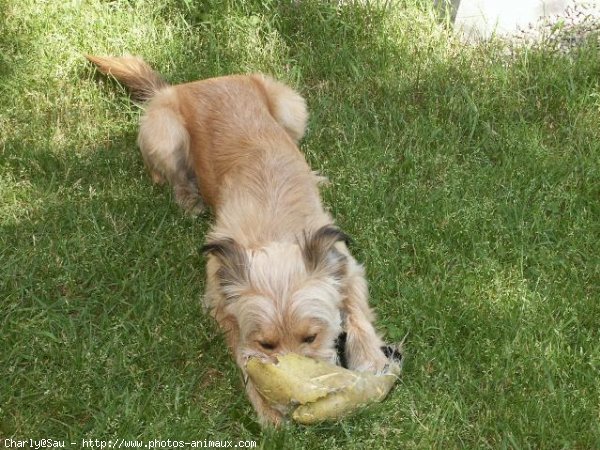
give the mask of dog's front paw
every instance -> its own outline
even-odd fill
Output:
[[[276,410],[271,408],[267,408],[259,411],[257,408],[257,413],[259,422],[262,427],[277,427],[281,426],[284,422],[284,418],[282,414]]]
[[[381,347],[381,350],[390,362],[401,363],[403,359],[403,355],[402,350],[400,346],[385,345]]]
[[[351,370],[362,372],[381,373],[385,371],[390,361],[380,345],[381,341],[375,342],[367,342],[355,338],[351,335],[344,333],[338,338],[337,344],[338,354],[342,354],[344,358],[339,358],[341,365]]]
[[[279,427],[284,421],[284,417],[282,413],[275,409],[269,406],[262,396],[258,392],[251,381],[247,379],[246,389],[247,391],[248,397],[257,414],[259,422],[263,427],[270,426]]]
[[[364,355],[362,359],[358,361],[356,361],[354,365],[349,368],[360,372],[369,372],[377,374],[381,374],[386,370],[389,365],[389,360],[379,349],[378,351],[368,355]]]

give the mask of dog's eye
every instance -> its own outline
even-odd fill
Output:
[[[274,350],[276,346],[276,345],[270,342],[261,341],[259,344],[263,349],[268,350]]]
[[[309,344],[314,342],[317,336],[316,334],[307,336],[303,339],[303,343]]]

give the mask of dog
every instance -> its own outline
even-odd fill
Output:
[[[344,359],[348,368],[361,371],[381,372],[389,361],[382,351],[383,343],[373,325],[374,315],[368,304],[368,292],[363,268],[348,251],[348,237],[338,228],[322,204],[318,187],[323,179],[310,169],[297,144],[306,131],[308,115],[305,101],[301,95],[286,85],[262,74],[224,76],[171,86],[140,57],[101,57],[87,55],[88,59],[104,74],[114,77],[129,89],[134,100],[142,102],[145,110],[141,118],[138,143],[146,166],[154,183],[168,182],[172,186],[176,202],[189,213],[198,214],[210,206],[216,220],[203,248],[207,256],[207,277],[204,303],[223,330],[228,345],[245,376],[247,394],[262,424],[279,424],[283,419],[282,413],[266,404],[246,375],[245,365],[250,355],[270,359],[290,351],[333,363],[337,362],[336,337],[345,332]]]

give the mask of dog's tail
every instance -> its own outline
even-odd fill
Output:
[[[113,57],[109,57],[86,55],[84,56],[97,67],[99,71],[106,75],[112,76],[127,87],[130,91],[134,100],[143,102],[148,100],[154,96],[159,90],[168,86],[168,83],[141,58],[133,56]]]

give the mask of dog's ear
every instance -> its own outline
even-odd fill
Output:
[[[221,267],[218,269],[217,274],[221,288],[226,296],[231,299],[234,297],[233,293],[241,287],[247,285],[249,279],[248,270],[248,259],[246,253],[243,248],[232,239],[228,238],[224,238],[205,244],[202,248],[203,253],[215,256],[219,260]]]
[[[303,247],[303,256],[306,267],[309,272],[325,272],[341,280],[345,275],[347,259],[340,251],[335,248],[335,244],[340,241],[348,244],[350,240],[348,236],[337,228],[330,225],[322,227],[310,234],[305,235],[305,241]]]

